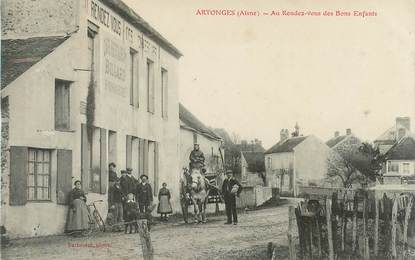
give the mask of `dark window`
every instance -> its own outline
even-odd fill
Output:
[[[399,173],[399,163],[397,162],[389,162],[388,165],[388,172],[392,172]]]
[[[95,38],[96,32],[90,29],[88,29],[88,50],[89,54],[88,57],[91,71],[95,70],[94,62],[95,54]]]
[[[105,194],[106,192],[106,182],[108,181],[106,176],[107,172],[107,138],[106,136],[107,134],[105,129],[94,127],[92,136],[92,140],[88,140],[87,133],[87,126],[84,124],[82,124],[82,129],[81,133],[82,137],[81,148],[81,159],[82,179],[81,179],[84,191],[92,191],[90,192]]]
[[[68,130],[70,127],[70,82],[61,80],[55,80],[55,130]]]
[[[149,60],[147,60],[147,74],[146,78],[147,84],[147,106],[148,112],[153,113],[154,113],[154,65],[153,61]]]
[[[167,118],[168,112],[168,74],[167,70],[163,69],[161,71],[161,106],[162,116],[163,118]]]
[[[136,71],[138,71],[137,67],[136,56],[137,51],[130,49],[130,105],[139,107],[138,106],[138,90],[137,92],[138,86],[138,78],[136,74]]]

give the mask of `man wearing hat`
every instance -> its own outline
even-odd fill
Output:
[[[190,171],[195,168],[200,169],[204,167],[205,165],[205,158],[203,153],[200,149],[199,144],[196,143],[195,142],[193,151],[190,153],[189,160],[190,160],[189,167]]]
[[[240,192],[242,191],[242,187],[240,183],[233,177],[233,173],[232,170],[227,170],[226,173],[226,178],[223,183],[222,188],[222,193],[224,197],[225,202],[225,206],[227,217],[227,222],[224,224],[232,224],[232,220],[234,225],[237,225],[238,221],[236,209],[236,196],[240,197],[239,196]]]
[[[150,213],[149,210],[150,205],[152,205],[153,199],[152,189],[150,184],[148,182],[148,176],[144,174],[140,176],[141,181],[142,182],[137,185],[136,195],[139,206],[140,212],[143,213]]]
[[[136,188],[137,183],[138,185],[138,181],[132,174],[132,169],[130,168],[125,169],[127,170],[127,175],[130,179],[129,188],[130,189],[129,192],[135,194]]]
[[[132,175],[132,170],[131,168],[127,168],[127,170],[122,170],[121,173],[120,184],[122,192],[126,195],[130,193],[136,194],[135,193],[136,180]]]
[[[116,171],[116,167],[115,163],[111,162],[109,165],[109,183],[110,185],[108,186],[112,186],[115,182],[117,178],[118,179]]]

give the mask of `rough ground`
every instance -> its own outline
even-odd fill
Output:
[[[153,259],[267,259],[267,243],[272,242],[281,249],[279,259],[286,259],[286,247],[287,243],[286,234],[288,222],[288,205],[293,205],[294,201],[281,206],[245,212],[239,214],[239,225],[224,225],[225,216],[210,217],[207,224],[184,224],[180,222],[165,223],[154,226],[151,232],[151,236],[155,254]],[[138,234],[110,233],[104,233],[93,236],[77,238],[62,236],[11,241],[13,245],[3,248],[1,253],[2,259],[142,259],[141,252],[141,246]],[[82,247],[71,247],[76,244]]]

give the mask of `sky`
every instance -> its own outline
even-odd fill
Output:
[[[394,125],[396,116],[411,116],[413,130],[415,125],[415,0],[387,1],[340,1],[284,0],[123,0],[184,54],[179,63],[179,88],[180,102],[207,125],[217,128],[225,128],[230,134],[236,133],[243,139],[259,138],[267,149],[278,141],[280,130],[287,127],[291,132],[297,121],[302,135],[312,134],[325,141],[332,137],[335,131],[345,132],[347,128],[363,140],[372,140]],[[260,13],[276,11],[332,11],[335,15],[314,17],[308,16],[209,16],[197,15],[198,10],[212,10],[256,11]],[[369,17],[353,16],[354,11],[374,11],[378,15]],[[350,12],[352,16],[335,16],[336,10]]]

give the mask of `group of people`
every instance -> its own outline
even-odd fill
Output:
[[[121,176],[118,177],[115,163],[109,163],[109,172],[108,209],[107,222],[114,227],[114,231],[121,231],[123,223],[126,234],[128,227],[131,234],[133,227],[137,231],[136,219],[140,218],[147,218],[151,224],[151,213],[154,209],[152,188],[148,181],[148,176],[143,173],[138,180],[133,176],[131,167],[121,171]],[[75,186],[69,195],[69,208],[66,229],[67,232],[76,234],[89,228],[89,213],[86,204],[86,196],[81,187],[81,181],[77,180],[74,184]],[[225,203],[227,218],[226,224],[232,224],[236,225],[238,221],[236,207],[236,197],[240,194],[242,187],[238,181],[234,178],[231,170],[228,170],[222,186],[222,193]],[[159,202],[157,211],[161,216],[161,220],[168,221],[168,214],[172,214],[172,209],[170,201],[171,195],[166,183],[163,183],[158,195]],[[190,160],[189,169],[200,168],[204,169],[204,155],[200,150],[198,144],[195,144],[194,149],[190,155]],[[206,172],[202,170],[203,175]]]
[[[136,221],[138,218],[146,218],[151,222],[151,213],[153,209],[153,194],[151,185],[148,182],[148,176],[144,174],[137,180],[132,174],[132,169],[128,168],[121,171],[121,177],[117,176],[115,163],[109,163],[109,170],[108,207],[107,223],[112,226],[114,231],[122,231],[122,224],[124,224],[124,229],[127,234],[128,227],[131,234],[134,228],[136,232],[138,227]],[[82,189],[81,181],[78,180],[74,182],[74,187],[68,196],[68,201],[69,207],[66,228],[66,232],[70,234],[77,235],[82,234],[85,230],[89,229],[89,213],[86,203],[87,199],[85,193]],[[168,221],[167,215],[173,212],[170,201],[171,197],[170,191],[167,188],[167,184],[163,183],[158,195],[159,203],[157,211],[161,216],[161,220]]]
[[[151,185],[148,182],[148,176],[144,174],[137,180],[132,174],[132,169],[130,168],[121,171],[121,176],[119,179],[116,172],[116,165],[113,163],[109,163],[109,183],[108,200],[110,219],[112,219],[112,223],[117,231],[121,230],[121,227],[117,224],[124,222],[125,224],[125,233],[128,227],[131,234],[133,226],[137,229],[135,220],[139,218],[147,218],[151,223],[151,213],[154,208],[153,205],[153,194]],[[167,214],[173,213],[170,201],[171,196],[166,183],[163,183],[158,195],[159,202],[158,211],[161,215],[161,220],[167,220]]]

